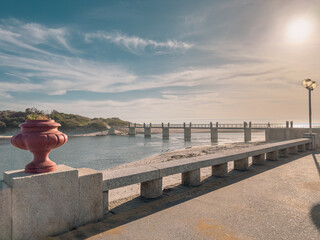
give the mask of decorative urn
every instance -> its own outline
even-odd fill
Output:
[[[23,149],[28,150],[33,153],[34,157],[33,161],[25,166],[25,173],[40,173],[51,172],[56,170],[56,163],[49,159],[49,154],[53,148],[57,148],[61,146],[66,143],[68,139],[67,135],[59,131],[58,128],[61,125],[53,120],[27,120],[26,122],[19,125],[21,129],[21,133],[12,137],[11,142],[15,147]]]

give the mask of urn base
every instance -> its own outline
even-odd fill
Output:
[[[54,162],[50,161],[51,162],[49,166],[49,164],[40,165],[34,164],[34,162],[29,163],[31,164],[26,165],[25,169],[25,173],[33,173],[31,174],[43,173],[52,172],[56,170],[56,164]]]

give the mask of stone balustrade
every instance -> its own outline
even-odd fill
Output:
[[[279,156],[288,156],[288,154],[296,154],[298,148],[300,151],[313,149],[312,139],[304,138],[299,139],[289,140],[285,141],[254,146],[239,150],[230,151],[226,153],[220,153],[212,155],[206,155],[189,158],[174,160],[166,162],[149,164],[144,166],[139,166],[132,168],[127,168],[110,171],[111,170],[102,171],[103,177],[104,205],[108,207],[108,191],[112,189],[118,188],[138,183],[141,183],[141,196],[151,198],[156,198],[162,196],[162,178],[171,175],[181,173],[182,175],[182,184],[196,186],[200,184],[200,169],[203,168],[212,166],[212,175],[220,177],[225,177],[228,173],[228,162],[234,161],[234,170],[248,170],[249,166],[249,162],[248,158],[252,157],[253,164],[263,164],[266,160],[270,160],[274,161],[279,160]]]

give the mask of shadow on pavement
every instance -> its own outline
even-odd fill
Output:
[[[312,154],[312,155],[316,166],[318,171],[320,177],[320,166],[319,162],[316,157],[315,153]],[[320,152],[315,152],[318,153]]]
[[[313,206],[310,212],[311,214],[311,218],[315,226],[319,229],[320,229],[320,204],[316,204],[318,205]]]
[[[310,212],[311,217],[312,221],[317,228],[320,229],[320,203],[314,206],[313,206]],[[320,177],[320,165],[318,159],[317,160],[316,156],[314,152],[312,155],[316,166],[318,171]],[[318,153],[320,152],[315,152]]]
[[[320,175],[319,165],[313,152],[307,152],[296,155],[291,155],[287,158],[280,158],[280,161],[268,161],[263,165],[253,165],[246,171],[240,171],[234,170],[230,172],[228,177],[221,178],[213,177],[207,178],[199,187],[188,187],[181,185],[179,185],[169,189],[165,189],[162,198],[151,200],[147,200],[137,197],[110,210],[112,210],[105,219],[97,223],[88,224],[70,232],[49,239],[85,239],[97,235],[106,231],[117,231],[120,226],[145,217],[147,216],[179,204],[194,198],[236,183],[264,172],[301,158],[306,156],[312,154],[314,158]],[[314,224],[320,229],[320,203],[312,208],[311,213]]]

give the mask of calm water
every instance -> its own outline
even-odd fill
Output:
[[[202,145],[211,145],[210,137],[210,133],[192,133],[192,138],[190,142],[184,142],[183,133],[170,133],[170,140],[162,140],[162,134],[153,134],[151,138],[146,138],[141,134],[134,137],[124,136],[79,137],[69,138],[69,141],[63,146],[55,150],[50,153],[50,158],[58,164],[64,164],[76,168],[89,167],[97,170],[101,170],[117,166],[126,163],[139,160],[150,156],[155,155],[172,150],[193,146]],[[10,139],[0,139],[0,180],[4,171],[21,169],[32,160],[33,156],[30,152],[13,147],[10,143]],[[218,145],[233,142],[243,142],[243,132],[237,133],[219,133],[219,140]],[[260,132],[252,132],[252,141],[265,141],[264,131]]]

